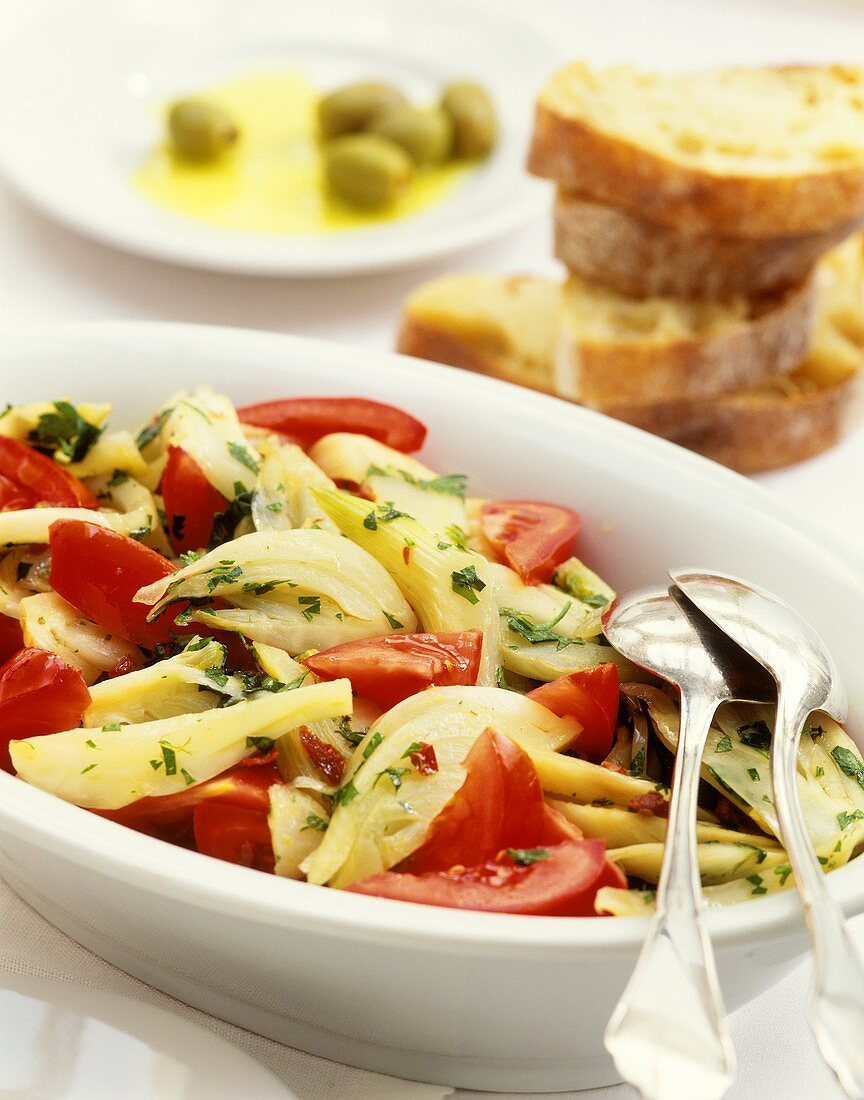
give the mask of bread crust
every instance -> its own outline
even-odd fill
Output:
[[[599,342],[583,338],[566,319],[562,325],[555,374],[556,393],[601,410],[611,405],[655,405],[663,401],[693,400],[750,387],[794,370],[804,356],[813,331],[816,303],[814,279],[809,278],[802,284],[753,304],[750,317],[708,332],[667,342],[640,340]]]
[[[830,386],[808,389],[798,393],[775,392],[730,394],[716,399],[699,409],[689,408],[690,421],[672,422],[676,410],[666,407],[657,418],[638,423],[639,413],[619,417],[742,473],[753,474],[789,466],[816,456],[837,444],[864,414],[864,370]]]
[[[795,176],[723,176],[673,160],[610,133],[599,131],[576,117],[564,117],[541,102],[536,107],[535,126],[528,157],[528,171],[555,181],[560,188],[588,196],[595,201],[615,205],[652,222],[693,232],[726,236],[769,237],[814,233],[864,216],[864,165]]]
[[[767,238],[713,235],[672,228],[640,218],[619,207],[599,203],[575,193],[558,190],[554,210],[554,253],[572,273],[631,297],[665,296],[722,299],[737,295],[756,296],[787,287],[804,280],[822,254],[856,232],[864,223],[864,218],[854,219],[813,233]]]

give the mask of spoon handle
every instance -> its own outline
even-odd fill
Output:
[[[670,804],[670,813],[654,916],[634,971],[611,1019],[605,1035],[605,1043],[620,1073],[649,1100],[718,1100],[728,1090],[734,1075],[734,1055],[727,1031],[711,945],[701,921],[701,887],[696,848],[696,810],[701,760],[708,732],[717,704],[716,700],[681,691],[681,719]]]
[[[808,835],[797,793],[798,748],[801,732],[811,712],[806,700],[780,689],[775,733],[771,753],[771,765],[775,804],[783,840],[803,905],[814,957],[814,982],[810,1006],[810,1022],[821,1053],[849,1097],[864,1098],[864,968],[850,936],[842,909],[828,889],[827,881]]]

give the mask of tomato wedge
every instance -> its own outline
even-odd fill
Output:
[[[14,772],[9,753],[9,742],[14,739],[50,734],[78,727],[91,700],[87,687],[79,672],[54,654],[35,648],[26,648],[21,650],[0,668],[0,768],[9,772]]]
[[[595,916],[594,901],[598,890],[605,886],[625,887],[626,879],[621,870],[606,858],[603,839],[568,840],[556,846],[531,850],[502,852],[497,859],[471,867],[456,867],[447,872],[433,871],[418,875],[395,872],[382,872],[348,886],[351,892],[429,905],[503,913],[550,916]]]
[[[404,699],[430,686],[461,685],[474,685],[477,679],[483,639],[482,632],[471,630],[457,633],[442,633],[396,634],[344,643],[305,658],[304,663],[318,676],[328,681],[348,676],[355,692],[372,700],[385,711]]]
[[[559,717],[574,717],[584,726],[575,744],[578,753],[596,762],[603,760],[611,749],[616,726],[619,704],[619,677],[615,664],[607,663],[564,676],[531,691],[527,696],[545,706]]]
[[[477,865],[494,858],[503,848],[527,848],[579,837],[579,833],[554,811],[546,805],[537,772],[529,756],[508,737],[488,727],[476,740],[464,763],[467,774],[464,783],[431,823],[424,844],[400,864],[400,870],[409,870],[415,874],[432,871],[445,871],[455,866]]]
[[[365,434],[401,452],[414,452],[422,446],[427,433],[426,427],[417,419],[395,406],[364,398],[320,397],[299,397],[256,404],[239,409],[238,414],[241,422],[282,433],[292,437],[306,449],[325,435],[338,432]]]
[[[0,666],[24,647],[23,632],[19,621],[11,616],[0,615]]]
[[[175,627],[170,613],[151,623],[147,622],[148,607],[132,602],[140,588],[176,571],[174,565],[155,551],[124,535],[90,522],[75,520],[61,520],[53,523],[48,534],[52,560],[51,585],[65,600],[107,632],[149,649],[160,643],[168,642]]]
[[[535,501],[502,500],[485,502],[481,509],[481,527],[485,536],[505,562],[518,573],[525,584],[535,584],[549,581],[556,567],[570,556],[580,528],[580,517],[575,511],[563,506]]]
[[[201,802],[194,812],[194,830],[195,844],[199,853],[229,862],[267,872],[274,872],[275,862],[267,810],[258,810],[229,805],[217,800]]]
[[[0,435],[0,511],[34,507],[39,504],[61,507],[82,507],[95,509],[99,506],[96,498],[84,484],[51,459],[23,443]]]
[[[210,483],[196,461],[181,448],[171,445],[162,479],[161,486],[169,538],[173,548],[177,554],[207,547],[211,536],[215,514],[226,510],[229,503]]]
[[[269,809],[269,787],[283,781],[272,759],[253,757],[211,779],[170,795],[143,798],[118,810],[99,811],[100,815],[152,836],[188,847],[194,846],[194,813],[203,802],[215,801],[223,805],[252,811],[266,815]]]

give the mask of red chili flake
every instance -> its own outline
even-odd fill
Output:
[[[345,759],[339,750],[323,741],[313,734],[309,727],[303,725],[300,729],[300,739],[303,746],[312,761],[323,777],[332,785],[338,785],[341,781],[344,771]]]
[[[434,747],[431,743],[420,742],[420,748],[410,753],[409,759],[416,769],[423,775],[429,775],[438,772],[438,765]]]
[[[647,816],[655,816],[661,818],[668,818],[669,812],[669,801],[658,791],[652,791],[634,797],[629,803],[628,808],[633,812]]]
[[[410,564],[410,557],[411,547],[407,546],[403,546],[402,553],[403,560],[406,566]]]
[[[604,760],[600,766],[617,774],[628,775],[629,773],[627,769],[621,765],[613,761],[608,760]]]
[[[132,655],[128,654],[120,659],[107,673],[108,678],[113,678],[125,675],[137,670],[141,667],[141,662]]]
[[[351,493],[361,498],[374,503],[375,498],[368,486],[349,479],[335,478],[335,483],[338,488]]]

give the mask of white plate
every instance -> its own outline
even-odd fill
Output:
[[[0,874],[43,915],[90,949],[145,981],[224,1019],[313,1053],[384,1073],[488,1090],[543,1091],[599,1086],[617,1079],[602,1043],[602,1031],[635,961],[645,920],[519,917],[418,906],[310,886],[213,860],[127,830],[0,773]],[[835,654],[850,697],[850,731],[859,738],[864,725],[864,668],[860,659],[864,588],[859,571],[835,557],[817,523],[810,532],[760,487],[681,449],[590,411],[498,381],[428,363],[274,334],[180,325],[108,324],[7,332],[0,348],[0,401],[32,401],[56,394],[115,403],[117,425],[135,427],[167,393],[205,381],[245,403],[285,394],[356,393],[400,404],[426,421],[431,431],[424,456],[435,469],[468,472],[473,493],[557,499],[583,513],[579,553],[620,589],[664,582],[668,567],[699,564],[740,574],[773,588],[811,619]],[[807,949],[799,905],[791,891],[707,914],[727,1006],[733,1010],[777,982]],[[828,876],[829,887],[849,912],[864,912],[864,858]]]
[[[0,990],[0,1018],[2,1025],[0,1068],[0,1096],[12,1100],[119,1100],[236,1100],[243,1096],[260,1100],[298,1100],[294,1094],[243,1051],[187,1019],[132,998],[75,984],[21,975],[3,975]]]
[[[32,0],[4,11],[3,47],[0,51],[0,170],[23,195],[46,213],[80,231],[127,250],[193,266],[268,275],[336,275],[413,264],[494,238],[544,210],[549,189],[524,173],[524,161],[534,97],[556,62],[547,39],[536,29],[504,16],[492,4],[460,0],[231,0],[185,0],[176,4],[141,0],[78,0],[73,4]],[[490,89],[502,120],[501,142],[487,162],[466,174],[441,202],[420,214],[370,228],[323,234],[263,234],[225,229],[163,210],[133,190],[128,178],[159,139],[158,104],[258,68],[300,68],[321,88],[373,75],[396,82],[416,99],[431,100],[448,79],[474,78]]]

